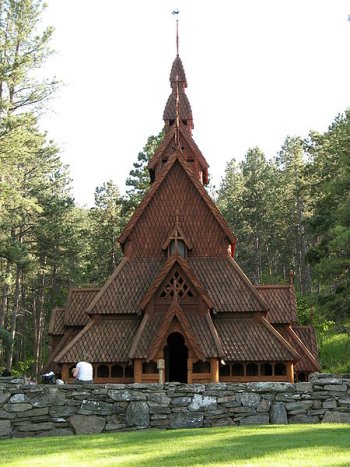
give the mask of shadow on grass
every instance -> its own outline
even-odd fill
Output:
[[[222,463],[226,464],[277,455],[290,450],[300,450],[303,456],[307,457],[313,448],[322,451],[349,450],[350,425],[340,425],[310,425],[264,426],[254,427],[250,426],[158,431],[148,430],[140,432],[124,432],[109,434],[54,438],[37,438],[1,441],[1,465],[16,461],[16,455],[13,451],[17,449],[19,462],[22,453],[29,452],[32,459],[46,457],[49,465],[51,455],[58,455],[64,451],[68,453],[89,451],[89,459],[94,460],[99,459],[99,465],[111,465],[120,463],[126,465],[176,465],[213,464]],[[350,451],[348,461],[350,465]]]

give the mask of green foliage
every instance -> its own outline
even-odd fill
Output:
[[[140,203],[150,186],[150,182],[148,168],[148,164],[160,144],[164,138],[164,132],[163,130],[156,136],[150,136],[147,141],[146,145],[144,146],[143,151],[138,154],[137,162],[133,163],[134,168],[130,171],[129,176],[126,181],[126,186],[130,188],[127,191],[127,195],[124,201],[123,216],[127,221],[136,208]]]
[[[350,327],[347,332],[339,332],[336,327],[332,327],[324,338],[320,346],[320,359],[322,368],[324,372],[339,374],[350,374]]]

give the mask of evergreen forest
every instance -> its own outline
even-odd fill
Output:
[[[64,305],[69,287],[101,286],[119,263],[122,254],[116,240],[149,187],[147,164],[163,137],[163,132],[149,137],[143,149],[136,157],[126,183],[127,191],[123,197],[113,181],[108,180],[95,190],[95,206],[85,210],[76,204],[72,196],[69,168],[61,162],[60,150],[39,127],[39,115],[44,112],[50,97],[61,84],[55,79],[37,80],[33,71],[39,69],[51,53],[50,44],[53,28],[37,31],[45,4],[40,0],[1,0],[0,5],[0,367],[24,373],[39,375],[48,353],[48,324],[52,307]],[[290,283],[292,270],[298,299],[299,318],[302,324],[313,323],[317,330],[321,352],[321,362],[327,370],[350,372],[350,109],[345,109],[343,114],[335,116],[327,131],[322,134],[310,131],[307,139],[288,135],[277,155],[265,154],[256,147],[228,162],[219,186],[211,186],[209,191],[238,239],[235,259],[253,283]]]

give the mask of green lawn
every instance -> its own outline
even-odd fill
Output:
[[[338,424],[325,424],[323,425],[284,425],[225,427],[209,429],[190,429],[182,430],[125,432],[121,433],[50,438],[33,438],[6,440],[0,441],[0,466],[112,466],[116,465],[151,466],[216,465],[233,466],[350,466],[350,425]]]

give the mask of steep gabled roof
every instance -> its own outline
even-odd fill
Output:
[[[91,320],[77,336],[69,342],[61,352],[53,360],[57,362],[68,363],[73,363],[82,359],[85,352],[89,353],[91,362],[125,362],[129,361],[128,355],[131,347],[133,338],[140,323],[140,318],[136,317],[131,318],[113,317],[108,317],[97,321]]]
[[[158,274],[165,262],[165,258],[136,258],[132,259],[124,258],[105,284],[96,295],[87,310],[87,314],[138,314],[139,310],[138,305],[151,283]]]
[[[49,335],[55,335],[59,336],[60,335],[64,336],[63,335],[65,331],[64,323],[65,313],[65,309],[56,307],[57,308],[52,309],[49,323],[48,332]]]
[[[179,127],[180,135],[189,146],[193,154],[200,163],[203,168],[208,168],[209,166],[207,162],[202,153],[195,142],[190,133],[183,123],[180,123]],[[160,158],[161,158],[168,147],[173,142],[175,148],[175,134],[176,130],[175,125],[166,135],[162,142],[159,146],[152,158],[148,164],[148,169],[154,169]]]
[[[319,363],[307,347],[290,326],[280,326],[276,328],[281,335],[282,335],[284,339],[288,341],[299,354],[301,358],[297,363],[295,367],[296,371],[308,371],[306,372],[315,371],[322,371]]]
[[[224,257],[188,257],[187,260],[195,275],[201,282],[214,304],[214,312],[264,312],[268,311],[269,307],[265,300],[264,300],[234,260],[230,256]]]
[[[221,340],[226,360],[231,361],[298,361],[301,357],[296,351],[273,327],[265,318],[253,318],[219,315],[214,318],[214,324]]]
[[[166,337],[173,320],[177,318],[179,324],[183,331],[184,336],[186,337],[193,351],[199,360],[205,360],[205,355],[201,347],[200,340],[198,340],[196,335],[194,334],[185,314],[179,304],[174,300],[164,315],[163,319],[150,344],[148,351],[148,360],[154,359],[159,349],[166,344]]]
[[[292,285],[256,285],[255,287],[259,293],[269,305],[270,309],[267,316],[267,320],[273,324],[277,323],[284,324],[293,323],[297,322],[296,301],[294,286]]]
[[[160,287],[163,282],[171,270],[177,265],[180,271],[182,270],[209,308],[213,308],[214,305],[203,286],[198,279],[194,274],[186,260],[179,255],[176,254],[168,258],[158,275],[150,286],[140,302],[139,307],[143,311],[147,305]]]
[[[315,329],[312,325],[293,325],[292,328],[295,333],[301,340],[311,353],[316,360],[319,361],[319,354]]]
[[[189,164],[185,160],[181,153],[177,151],[172,154],[159,176],[153,184],[136,210],[118,240],[121,245],[123,245],[144,211],[167,176],[176,162],[178,162],[185,172],[198,192],[225,234],[231,243],[236,243],[236,239],[222,215],[202,185],[193,172]]]
[[[87,323],[89,318],[86,311],[99,290],[99,288],[72,288],[68,290],[68,295],[65,308],[66,309],[65,316],[65,324],[68,326],[83,326]]]

